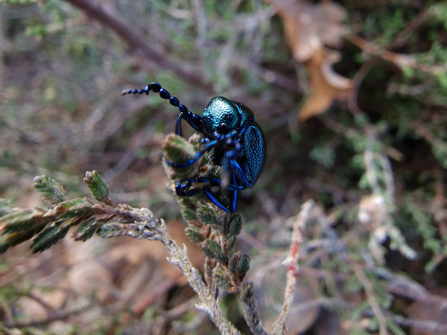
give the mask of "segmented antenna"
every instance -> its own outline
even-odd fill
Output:
[[[139,94],[144,94],[149,95],[149,94],[151,90],[156,93],[159,93],[161,98],[167,100],[169,100],[170,104],[174,106],[179,108],[180,112],[187,114],[191,114],[191,113],[187,108],[186,106],[182,105],[176,97],[170,95],[170,94],[167,90],[163,89],[161,85],[157,82],[153,82],[147,86],[143,89],[131,89],[123,90],[120,95]]]

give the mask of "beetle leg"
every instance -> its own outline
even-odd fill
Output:
[[[181,197],[188,196],[186,197],[192,196],[197,194],[201,191],[203,191],[210,201],[214,203],[218,207],[223,210],[229,212],[233,212],[236,210],[238,199],[238,192],[246,187],[236,185],[236,179],[235,175],[232,175],[232,184],[228,185],[227,189],[229,192],[229,196],[230,204],[229,209],[224,205],[211,190],[209,187],[206,187],[202,190],[194,188],[195,189],[190,189],[191,185],[195,183],[208,183],[212,186],[216,186],[221,187],[222,181],[217,178],[206,178],[188,179],[180,180],[176,185],[176,194]]]
[[[233,142],[233,138],[237,135],[237,132],[233,131],[222,138],[224,139],[215,139],[209,142],[204,146],[202,150],[198,151],[195,155],[195,157],[186,162],[182,163],[173,163],[169,161],[166,161],[167,164],[175,168],[181,168],[190,166],[193,164],[208,151],[212,149],[217,145],[226,140],[228,145],[234,144],[236,149],[230,152],[230,158],[234,151],[234,155],[239,155],[242,149],[240,143],[237,141]],[[195,128],[194,123],[189,120],[194,120],[195,115],[192,117],[186,116],[180,112],[177,122],[176,129],[176,135],[181,135],[181,119],[183,118],[195,129],[200,132],[202,131],[197,128]],[[202,119],[199,117],[201,122]],[[202,126],[200,123],[200,127]]]
[[[181,197],[187,196],[188,197],[196,194],[200,192],[200,190],[196,189],[189,190],[191,189],[189,189],[194,181],[196,180],[192,179],[189,179],[185,180],[180,180],[176,185],[176,194]],[[187,181],[186,182],[186,183],[183,182]]]
[[[234,150],[230,150],[228,149],[225,153],[226,158],[229,159],[235,159],[242,156],[244,152],[244,150],[239,141],[237,141],[231,144],[234,144]]]
[[[166,161],[167,164],[175,168],[181,168],[190,166],[203,156],[206,152],[210,150],[218,144],[218,140],[213,140],[205,145],[203,149],[199,151],[195,154],[195,157],[186,162],[182,163],[173,163],[169,161]]]
[[[198,189],[189,189],[194,182],[201,182],[193,179],[188,179],[186,180],[182,180],[176,183],[176,195],[182,197],[187,196],[187,197],[195,195],[201,191]],[[231,196],[231,192],[237,194],[237,191],[230,192],[230,208],[228,208],[219,200],[217,198],[213,192],[208,188],[204,188],[203,191],[208,198],[218,207],[223,210],[229,212],[235,212],[236,207],[235,199],[237,202],[237,196]],[[208,182],[208,180],[205,181]]]
[[[238,199],[238,191],[236,190],[232,190],[234,191],[229,191],[230,208],[230,212],[235,212],[237,207]],[[236,184],[236,178],[234,174],[232,176],[232,183],[235,184]]]
[[[228,161],[230,162],[229,163],[234,176],[240,181],[245,188],[251,187],[250,186],[247,177],[242,169],[236,160],[232,159]],[[235,180],[232,184],[236,184]]]
[[[223,210],[230,213],[231,209],[226,208],[224,204],[219,200],[217,198],[213,192],[210,189],[206,188],[203,191],[205,194],[210,200],[212,202],[218,207]]]
[[[179,128],[181,134],[181,118],[185,119],[192,128],[198,132],[203,134],[203,126],[202,117],[196,114],[194,114],[185,108],[186,110],[185,112],[181,112],[178,119],[176,127],[176,134],[177,132],[177,128]],[[180,121],[180,125],[178,125],[179,123]]]
[[[172,106],[177,107],[180,111],[177,121],[176,126],[175,133],[180,136],[182,135],[181,122],[182,118],[186,120],[197,132],[203,133],[203,128],[202,119],[200,115],[194,114],[184,105],[180,104],[179,99],[173,96],[158,83],[157,82],[153,82],[142,89],[128,89],[121,92],[122,95],[135,94],[144,94],[148,95],[151,90],[156,93],[158,93],[162,99],[168,100]]]
[[[182,127],[181,123],[182,117],[182,113],[180,113],[177,119],[175,130],[175,134],[179,136],[182,136]]]
[[[236,189],[229,190],[229,196],[230,204],[229,208],[225,207],[220,200],[218,200],[214,193],[208,188],[204,188],[204,192],[211,201],[217,206],[223,210],[229,212],[235,212],[237,207],[238,197],[238,190]],[[220,179],[214,178],[210,180],[211,185],[216,184],[218,184],[219,187],[221,183]],[[233,174],[231,177],[232,181],[232,186],[233,186],[237,187],[236,182],[236,178]]]

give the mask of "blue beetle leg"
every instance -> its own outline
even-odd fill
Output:
[[[203,134],[203,124],[202,117],[187,110],[185,113],[182,113],[182,118],[186,120],[191,127],[197,131]]]
[[[231,150],[226,152],[226,158],[229,159],[235,159],[242,156],[244,152],[242,149],[234,149],[236,150]]]
[[[228,209],[220,200],[219,201],[213,192],[208,188],[204,188],[204,192],[207,196],[216,206],[225,211],[230,212],[235,212],[237,207],[238,197],[238,190],[236,189],[229,190],[229,195],[230,205]],[[221,180],[217,178],[208,179],[206,178],[197,178],[199,179],[196,181],[207,182],[214,186],[221,186]],[[233,184],[229,185],[237,187],[235,184],[236,180],[234,175],[232,175],[231,180]]]
[[[227,149],[227,151],[225,152],[225,156],[228,160],[229,159],[235,160],[235,159],[244,155],[244,150],[239,141],[239,140],[230,144],[234,144],[234,150],[231,150]]]
[[[230,207],[230,209],[226,207],[221,203],[210,189],[206,188],[203,191],[207,196],[210,200],[212,202],[218,207],[223,210],[227,212],[234,212],[234,210],[232,211]]]
[[[251,122],[246,121],[241,127],[239,130],[239,136],[240,136],[244,135],[247,130],[251,124]]]
[[[195,154],[195,158],[193,158],[186,162],[182,163],[173,163],[167,160],[166,159],[166,164],[175,168],[181,168],[190,166],[196,162],[199,159],[208,151],[218,144],[218,140],[214,140],[205,145],[203,149],[199,151]]]
[[[247,178],[247,177],[242,169],[235,159],[231,159],[229,162],[232,171],[235,178],[240,181],[245,188],[247,188],[251,186],[249,181]],[[235,180],[232,184],[236,184]]]
[[[181,180],[176,183],[176,195],[182,197],[186,196],[188,197],[196,194],[200,192],[200,190],[196,189],[190,190],[189,188],[193,185],[191,184],[197,181],[194,179],[187,179],[185,180]],[[186,184],[182,184],[185,182],[186,180]]]
[[[208,179],[204,178],[201,180],[196,180],[192,179],[182,180],[176,183],[176,192],[177,196],[181,197],[188,196],[186,197],[192,196],[199,193],[201,191],[197,189],[190,190],[189,187],[191,187],[192,183],[197,182],[208,182]],[[229,197],[232,202],[231,206],[229,209],[224,206],[217,198],[211,190],[206,187],[203,191],[210,200],[212,202],[221,209],[227,212],[234,212],[236,208],[237,200],[237,191],[234,191],[235,195]],[[186,180],[186,184],[182,184],[185,182]]]
[[[197,194],[201,191],[197,189],[194,189],[190,190],[186,192],[182,190],[183,191],[177,192],[177,189],[176,191],[176,195],[180,197],[186,197],[184,196],[189,197]]]
[[[188,193],[184,190],[190,188],[192,184],[192,183],[191,179],[187,180],[179,180],[176,184],[176,194],[179,196],[186,196],[187,194]],[[186,181],[186,184],[183,183]]]
[[[198,115],[194,114],[189,111],[188,110],[186,114],[182,112],[179,115],[176,123],[175,132],[177,135],[182,136],[182,132],[181,121],[183,119],[185,119],[192,128],[198,132],[203,134],[203,129],[202,118]]]
[[[177,119],[175,130],[175,134],[179,136],[182,136],[182,127],[181,122],[182,118],[182,114],[180,113]]]
[[[231,212],[235,212],[237,207],[238,199],[238,191],[236,190],[232,190],[234,191],[229,191],[230,208],[229,206],[230,213]],[[234,174],[232,176],[232,183],[235,184],[236,182],[236,178]]]
[[[228,209],[221,201],[217,199],[216,195],[207,187],[204,188],[203,191],[208,198],[212,202],[218,207],[223,210],[229,212],[233,212],[237,209],[238,195],[239,191],[246,188],[242,186],[236,185],[236,177],[232,174],[232,184],[228,185],[230,205]],[[196,194],[201,191],[198,189],[189,189],[193,183],[208,183],[212,186],[216,186],[221,187],[222,181],[217,178],[205,178],[201,177],[196,179],[188,179],[180,180],[176,185],[176,194],[181,197],[186,196],[191,196]]]

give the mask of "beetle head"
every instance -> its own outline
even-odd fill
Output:
[[[239,126],[241,121],[241,117],[239,111],[237,107],[234,103],[227,99],[223,97],[214,97],[209,103],[203,112],[202,116],[204,127],[209,134],[212,134],[216,131],[221,134],[225,134]]]

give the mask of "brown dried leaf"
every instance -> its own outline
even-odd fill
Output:
[[[328,45],[337,48],[341,46],[342,40],[345,30],[341,22],[346,16],[345,10],[339,5],[328,1],[318,4],[312,4],[304,0],[291,1],[289,0],[265,0],[266,2],[271,3],[278,12],[283,21],[286,39],[291,49],[295,59],[300,62],[308,61],[314,54],[318,50],[322,49],[323,45]]]
[[[332,64],[340,60],[339,52],[331,51],[323,46],[340,47],[345,30],[342,21],[346,14],[344,10],[340,5],[327,1],[317,4],[312,4],[304,0],[293,1],[287,0],[265,0],[275,7],[283,21],[285,32],[285,37],[295,59],[305,65],[308,73],[309,83],[312,89],[312,93],[299,113],[299,120],[304,121],[311,117],[321,114],[329,107],[334,99],[345,101],[353,88],[352,81],[336,73],[332,68]]]
[[[299,114],[299,121],[303,122],[311,117],[318,115],[326,111],[334,99],[341,101],[346,101],[353,87],[351,80],[341,76],[335,72],[333,70],[331,66],[338,57],[338,53],[334,51],[329,51],[322,48],[314,52],[314,54],[310,60],[304,63],[308,71],[309,82],[312,89],[312,93],[302,108]]]

